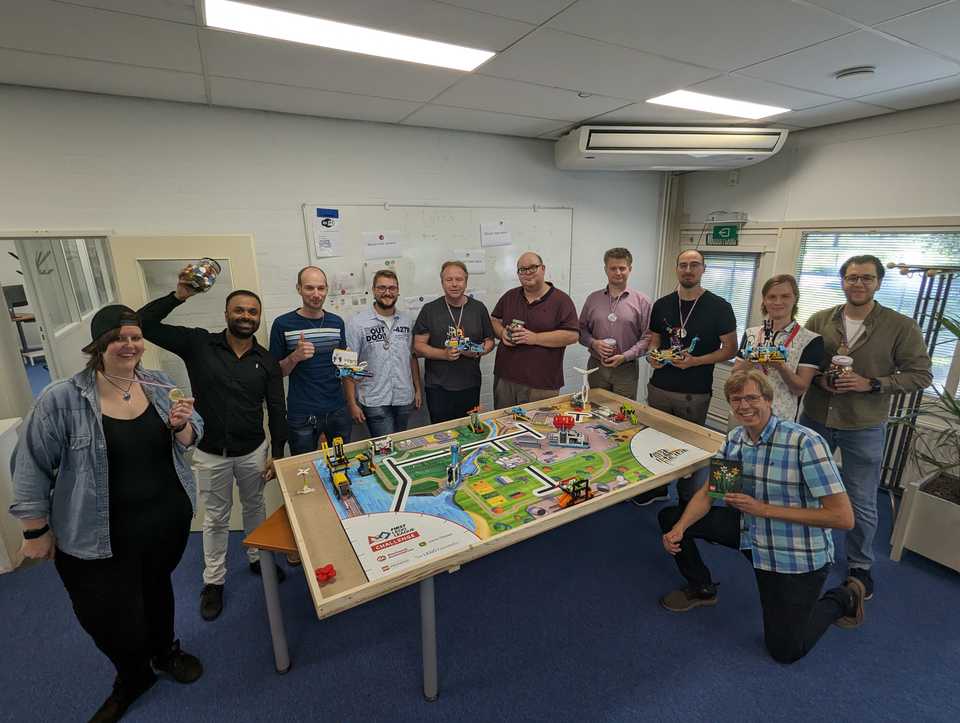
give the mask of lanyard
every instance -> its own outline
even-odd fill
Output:
[[[454,319],[452,312],[451,307],[445,302],[446,307],[450,316],[452,322],[454,322],[456,328],[462,336],[463,332],[461,325],[464,310],[467,304],[465,303],[461,306],[458,318]]]
[[[682,302],[678,294],[678,315],[680,327],[680,335],[681,340],[687,336],[686,328],[685,328],[696,306],[703,294],[702,294],[695,299],[685,319],[682,313]]]

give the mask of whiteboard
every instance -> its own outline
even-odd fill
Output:
[[[346,319],[373,302],[371,289],[374,272],[385,267],[396,271],[401,286],[398,307],[416,315],[423,304],[443,295],[439,275],[443,261],[457,259],[465,261],[471,269],[468,293],[492,310],[504,292],[517,286],[516,259],[527,250],[540,254],[546,266],[546,280],[570,294],[573,209],[569,207],[513,206],[490,206],[363,203],[338,204],[332,203],[303,204],[303,219],[309,263],[325,270],[330,288],[325,307]],[[484,378],[480,401],[485,408],[492,409],[493,353],[480,362]],[[565,355],[565,382],[579,382],[579,376],[572,369],[574,363],[569,352]],[[484,242],[501,242],[509,239],[509,245],[484,246]],[[335,255],[319,256],[317,241],[322,254],[332,248]],[[489,232],[482,238],[481,227]],[[482,264],[482,272],[474,271]]]

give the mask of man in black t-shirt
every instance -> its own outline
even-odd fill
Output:
[[[700,283],[705,269],[704,256],[699,250],[691,249],[680,253],[677,259],[677,275],[679,283],[677,290],[657,300],[653,306],[650,318],[650,349],[666,349],[671,346],[671,334],[678,334],[685,349],[697,338],[694,350],[683,358],[664,364],[647,357],[654,372],[648,387],[647,405],[700,425],[705,423],[712,393],[714,364],[733,358],[737,353],[736,319],[731,305],[724,299],[703,288]],[[683,507],[702,484],[701,473],[678,481],[678,496]],[[661,488],[634,498],[634,503],[641,506],[666,497],[666,488]]]
[[[446,261],[441,268],[441,282],[445,295],[423,306],[414,325],[414,352],[425,359],[425,396],[432,424],[465,416],[470,410],[478,405],[482,381],[479,358],[494,349],[494,333],[489,314],[483,303],[467,296],[468,271],[464,263],[457,261]],[[460,335],[473,344],[482,345],[482,349],[471,351],[446,346],[450,328],[460,330]]]

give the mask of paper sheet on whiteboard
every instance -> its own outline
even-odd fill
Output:
[[[396,231],[366,231],[361,234],[363,245],[363,254],[365,259],[375,259],[390,258],[400,256],[402,251],[401,246],[400,233]]]
[[[485,261],[485,253],[484,249],[471,248],[473,249],[454,249],[454,258],[455,258],[465,263],[469,274],[482,274],[486,272]]]
[[[319,258],[341,257],[340,238],[340,230],[342,220],[338,209],[334,209],[315,207],[312,219],[312,232],[315,255]]]
[[[508,225],[503,221],[491,223],[481,223],[481,247],[487,247],[506,246],[512,244],[512,237]]]

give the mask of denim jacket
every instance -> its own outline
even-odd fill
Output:
[[[47,518],[60,549],[73,556],[85,559],[111,558],[109,519],[109,481],[106,442],[101,419],[100,401],[94,371],[85,370],[70,378],[50,385],[40,396],[22,425],[11,465],[14,491],[10,514],[18,518]],[[178,476],[191,502],[195,506],[196,485],[192,471],[185,457],[188,447],[173,437],[173,463]],[[144,384],[142,389],[162,419],[167,420],[172,404],[163,388]],[[171,379],[159,371],[138,369],[137,376],[143,380],[173,385]],[[195,431],[194,445],[202,435],[203,421],[195,411],[190,421]]]

